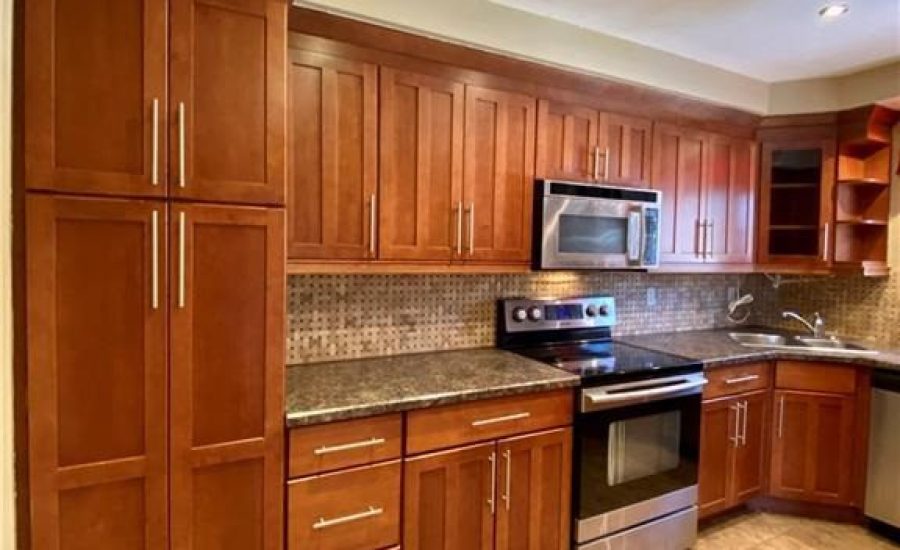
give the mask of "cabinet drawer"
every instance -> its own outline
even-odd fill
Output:
[[[412,454],[459,445],[570,424],[572,420],[573,397],[571,390],[556,391],[486,400],[414,411],[407,414],[406,452]]]
[[[768,388],[771,382],[771,364],[766,362],[752,363],[740,365],[712,368],[706,372],[706,376],[709,381],[704,390],[703,395],[704,399],[708,399],[731,395]]]
[[[852,394],[856,392],[856,369],[851,366],[823,363],[784,361],[779,361],[776,367],[776,387],[780,389],[789,389],[807,391],[831,393]]]
[[[368,548],[383,548],[400,544],[400,521],[401,461],[391,462],[290,481],[288,485],[288,550]]]
[[[400,413],[382,416],[303,427],[290,430],[289,437],[289,477],[295,477],[366,464],[400,457],[402,444],[402,419]]]

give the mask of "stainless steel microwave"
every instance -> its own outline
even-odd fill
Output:
[[[644,269],[657,267],[659,263],[659,238],[662,193],[655,190],[618,187],[553,180],[537,180],[534,198],[533,268],[538,269]]]

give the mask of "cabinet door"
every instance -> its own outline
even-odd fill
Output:
[[[732,503],[732,486],[735,452],[738,442],[738,398],[726,398],[717,400],[705,401],[702,406],[701,429],[701,445],[699,461],[699,492],[698,503],[701,516],[707,516],[729,508]]]
[[[528,96],[508,92],[468,86],[466,92],[464,200],[466,206],[467,234],[466,259],[499,262],[522,263],[529,261],[531,246],[531,219],[534,182],[534,162],[535,100]]]
[[[703,261],[703,233],[701,225],[704,211],[702,197],[705,157],[708,149],[706,135],[694,130],[658,123],[654,129],[653,168],[652,176],[653,188],[662,191],[662,211],[660,245],[661,263],[690,263]]]
[[[856,442],[854,426],[854,397],[837,395],[788,391],[775,391],[776,412],[773,441],[770,492],[773,496],[831,504],[851,504],[852,498],[853,455]]]
[[[538,101],[537,122],[537,138],[536,177],[585,181],[599,179],[602,157],[598,145],[598,114],[596,110],[586,107],[542,99]]]
[[[166,277],[165,210],[163,203],[54,197],[34,194],[26,199],[27,249],[27,307],[29,474],[31,509],[31,541],[33,548],[131,548],[164,549],[168,547],[167,452],[167,332],[164,282]]]
[[[245,207],[181,205],[172,208],[172,287],[170,304],[171,334],[171,489],[172,547],[177,549],[274,550],[282,548],[283,441],[284,301],[284,223],[282,210]]]
[[[737,403],[742,407],[740,422],[740,440],[736,450],[734,460],[733,496],[735,504],[745,501],[762,492],[765,480],[765,463],[766,451],[769,439],[770,427],[768,420],[768,411],[769,393],[765,391],[742,395]]]
[[[499,469],[497,493],[497,550],[539,548],[564,550],[570,546],[569,529],[570,524],[572,428],[566,428],[502,440],[498,444]]]
[[[706,237],[707,263],[753,263],[753,253],[756,183],[756,146],[754,142],[717,135],[712,135],[709,141],[709,153],[707,157],[707,175],[705,189],[705,209]]]
[[[289,71],[291,172],[288,194],[288,254],[293,259],[359,259],[374,258],[376,250],[373,231],[376,219],[375,204],[377,188],[377,66],[369,64],[305,51],[291,50]]]
[[[463,550],[492,549],[494,544],[495,485],[497,470],[496,445],[492,442],[406,459],[404,471],[404,548],[411,550]]]
[[[646,119],[615,114],[606,114],[601,125],[601,146],[605,152],[602,171],[606,182],[616,185],[650,188],[651,174],[652,122]]]
[[[80,0],[30,0],[24,3],[24,108],[23,112],[25,185],[30,189],[49,189],[76,193],[137,196],[161,196],[166,194],[164,121],[166,105],[166,0],[96,0],[86,3]]]
[[[170,147],[171,195],[181,198],[239,203],[280,205],[284,203],[286,134],[285,89],[287,5],[283,0],[170,0]]]
[[[464,85],[457,82],[382,67],[381,72],[380,165],[379,258],[393,260],[449,260],[462,254],[462,196]]]

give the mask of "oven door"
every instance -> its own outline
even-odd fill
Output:
[[[621,269],[642,267],[644,244],[643,205],[626,201],[563,195],[546,195],[543,201],[543,224],[541,238],[541,268],[557,269],[576,268],[604,268]]]
[[[701,373],[685,375],[582,390],[581,414],[576,416],[574,485],[575,533],[576,543],[582,543],[696,506],[702,385],[707,382]]]

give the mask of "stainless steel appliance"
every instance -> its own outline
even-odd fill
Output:
[[[881,370],[875,370],[872,380],[873,390],[871,400],[868,477],[864,511],[867,517],[873,520],[875,528],[896,539],[900,533],[900,456],[900,433],[897,428],[900,417],[900,372]]]
[[[536,269],[644,269],[658,266],[661,196],[659,191],[550,180],[539,180],[536,185],[534,204],[533,264]]]
[[[615,325],[615,302],[611,296],[593,296],[584,298],[531,300],[525,298],[499,301],[497,346],[580,375],[582,379],[576,402],[573,461],[573,546],[581,550],[648,548],[656,550],[685,550],[695,543],[697,528],[697,484],[702,386],[706,383],[700,362],[615,342],[611,337],[611,327]]]

